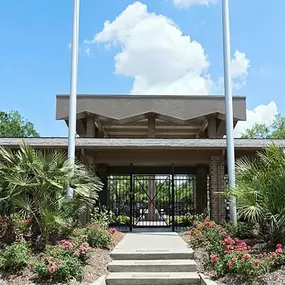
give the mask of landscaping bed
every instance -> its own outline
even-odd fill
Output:
[[[264,242],[260,237],[254,236],[251,231],[250,233],[243,232],[244,235],[253,235],[250,237],[243,240],[236,237],[236,233],[230,233],[224,228],[207,219],[205,221],[195,222],[191,230],[182,234],[182,238],[194,248],[195,254],[195,260],[198,266],[198,271],[207,275],[221,285],[280,285],[285,284],[285,255],[282,244],[278,244],[274,246]]]
[[[72,279],[63,283],[73,285],[87,285],[93,282],[102,275],[106,274],[107,270],[107,266],[111,260],[110,256],[110,252],[115,245],[123,239],[124,234],[116,230],[112,235],[112,242],[108,248],[99,248],[101,247],[93,248],[90,252],[90,254],[84,265],[83,279],[81,280]],[[45,285],[57,284],[52,280],[40,280],[36,277],[32,262],[40,258],[41,254],[33,255],[30,261],[32,261],[25,268],[16,272],[10,272],[0,271],[0,285],[16,285],[31,284]]]

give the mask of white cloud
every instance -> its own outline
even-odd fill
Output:
[[[110,45],[117,46],[122,50],[115,57],[115,73],[121,75],[133,77],[134,79],[131,94],[208,94],[213,83],[207,73],[209,62],[206,54],[201,44],[196,41],[191,40],[190,36],[184,35],[177,25],[170,19],[162,15],[147,12],[147,6],[139,2],[135,2],[134,4],[130,5],[112,22],[106,20],[103,30],[99,33],[95,35],[94,39],[84,43],[103,43],[109,47]]]
[[[134,79],[131,91],[132,94],[180,94],[184,95],[195,94],[210,94],[219,87],[219,93],[223,91],[223,78],[221,77],[217,82],[213,82],[210,75],[207,70],[210,64],[206,52],[200,43],[191,39],[189,35],[184,35],[177,25],[170,19],[162,15],[147,12],[147,6],[139,2],[135,2],[134,4],[130,5],[113,21],[106,21],[101,32],[97,33],[92,40],[85,40],[85,44],[103,43],[108,50],[115,46],[120,51],[114,56],[116,74],[130,77]],[[252,110],[247,110],[247,122],[240,122],[235,130],[235,136],[239,137],[244,130],[252,126],[257,122],[262,123],[271,124],[277,111],[277,106],[273,101],[266,105],[261,105]],[[232,66],[233,88],[238,89],[245,85],[251,63],[245,54],[237,50],[234,54],[232,61]],[[184,1],[189,3],[194,1]]]
[[[232,60],[232,77],[233,79],[243,77],[248,75],[248,70],[250,66],[250,61],[247,57],[245,53],[240,52],[237,49]]]
[[[234,54],[234,56],[231,62],[232,80],[232,87],[234,90],[238,90],[244,87],[247,83],[248,69],[249,71],[250,65],[250,61],[246,55],[246,54],[236,50]],[[224,87],[224,78],[220,77],[214,84],[212,92],[217,93],[223,93]]]
[[[274,120],[277,113],[277,107],[276,102],[272,101],[267,105],[260,105],[255,108],[252,110],[247,110],[247,121],[238,123],[234,131],[234,136],[238,138],[242,136],[240,135],[245,132],[246,129],[253,127],[256,123],[270,125],[272,124]]]
[[[84,51],[84,52],[87,56],[91,56],[91,52],[90,48],[86,48]]]
[[[219,1],[217,0],[172,0],[175,6],[176,6],[180,8],[187,8],[191,6],[198,5],[205,5],[207,6],[211,4],[215,4]]]

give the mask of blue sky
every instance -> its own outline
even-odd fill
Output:
[[[221,0],[142,0],[138,2],[126,0],[81,0],[80,15],[80,41],[78,93],[89,93],[182,94],[223,94],[222,78],[223,74]],[[27,1],[11,0],[1,2],[0,7],[1,44],[0,49],[0,109],[7,111],[18,110],[24,117],[33,122],[42,136],[67,136],[67,129],[64,123],[55,120],[55,110],[56,94],[70,92],[70,50],[68,46],[71,40],[72,24],[72,0]],[[285,1],[230,0],[231,18],[231,35],[235,94],[247,96],[248,122],[240,126],[240,130],[257,122],[271,123],[276,112],[285,113],[283,90],[281,84],[285,78],[284,68],[285,64],[285,39],[283,35]],[[104,29],[104,23],[109,19],[110,25]],[[118,21],[112,22],[118,17]]]

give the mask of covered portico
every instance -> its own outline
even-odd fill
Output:
[[[210,203],[212,218],[219,222],[225,218],[225,199],[220,193],[224,191],[225,164],[225,153],[224,149],[213,148],[211,140],[203,147],[200,143],[202,139],[216,139],[221,138],[225,135],[225,113],[224,96],[142,96],[120,95],[79,95],[77,105],[77,134],[83,138],[104,138],[105,142],[101,147],[85,148],[81,150],[80,157],[91,170],[95,172],[103,180],[105,188],[101,195],[101,202],[106,205],[110,204],[110,193],[108,193],[108,176],[113,175],[149,175],[147,198],[151,201],[148,209],[149,217],[153,216],[156,196],[155,175],[187,175],[195,178],[195,184],[193,188],[193,212],[202,213],[208,206],[208,199]],[[246,120],[246,101],[244,97],[235,97],[233,102],[234,108],[233,113],[234,126],[238,121]],[[66,121],[68,126],[68,117],[69,95],[57,95],[57,119]],[[131,140],[136,143],[137,147],[127,146]],[[194,145],[190,147],[190,139]],[[112,145],[112,141],[117,143]],[[175,200],[173,196],[170,200]]]
[[[77,124],[76,155],[89,169],[100,177],[104,184],[104,188],[100,195],[100,203],[113,210],[112,205],[119,203],[129,207],[130,216],[140,199],[147,201],[145,207],[149,219],[154,219],[154,213],[158,212],[162,219],[165,211],[168,221],[172,220],[172,227],[174,218],[185,213],[186,209],[178,210],[182,204],[193,213],[202,213],[209,208],[211,216],[215,221],[220,222],[225,219],[225,199],[221,194],[225,190],[226,160],[226,143],[223,138],[225,134],[225,109],[224,96],[168,96],[96,95],[78,95],[77,110]],[[37,139],[26,139],[27,143],[37,148],[46,149],[67,149],[67,138],[39,138]],[[69,95],[57,95],[56,119],[65,121],[68,126],[69,102]],[[242,97],[233,97],[233,103],[234,125],[246,119],[246,99]],[[236,156],[249,155],[255,152],[258,148],[255,141],[250,147],[247,140],[236,140]],[[0,139],[0,145],[4,145],[17,148],[22,141],[18,139]],[[126,191],[119,194],[112,187],[119,182],[114,180],[115,176],[126,177],[118,185],[124,184]],[[190,209],[189,202],[193,203]]]

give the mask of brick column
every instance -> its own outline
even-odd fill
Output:
[[[198,166],[196,169],[196,190],[195,197],[196,213],[198,214],[202,214],[207,208],[207,175],[208,171],[207,166]]]
[[[221,194],[225,191],[224,174],[224,157],[222,156],[211,156],[210,160],[210,164],[209,168],[210,172],[210,197],[211,213],[211,217],[215,222],[220,223],[225,220],[225,197]]]

